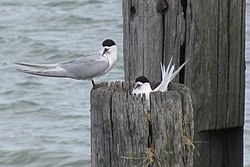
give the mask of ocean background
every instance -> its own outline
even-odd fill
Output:
[[[118,58],[118,62],[114,68],[106,75],[97,79],[96,82],[109,81],[124,80],[123,68],[122,33],[123,33],[121,0],[45,0],[41,1],[29,0],[0,0],[0,72],[1,72],[0,83],[0,167],[62,167],[66,166],[77,167],[90,167],[90,96],[91,82],[87,81],[78,81],[70,79],[46,78],[26,75],[17,71],[14,62],[30,62],[45,63],[69,60],[97,51],[101,48],[101,44],[104,39],[109,38],[114,39],[118,46],[119,53]],[[245,167],[250,167],[250,63],[250,21],[250,0],[247,0],[246,23],[246,96],[245,139],[244,153],[245,157]]]

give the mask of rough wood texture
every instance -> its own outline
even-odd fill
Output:
[[[244,1],[239,1],[235,0],[229,1],[224,0],[216,1],[211,1],[189,0],[187,6],[187,13],[186,17],[187,23],[187,30],[186,51],[185,55],[191,59],[186,67],[185,83],[191,87],[194,104],[196,112],[197,123],[199,131],[210,130],[216,129],[216,130],[234,127],[238,127],[243,126],[244,118],[244,98],[241,96],[244,95],[244,80],[245,76],[244,69],[244,41],[244,13],[245,9]]]
[[[163,55],[163,49],[162,45],[163,41],[162,34],[163,36],[162,23],[162,18],[161,14],[158,14],[156,6],[157,4],[157,0],[151,0],[146,2],[141,0],[131,0],[127,1],[123,0],[123,13],[124,23],[123,27],[124,33],[124,48],[124,61],[125,67],[128,67],[125,76],[127,80],[133,80],[140,75],[144,75],[153,79],[157,81],[160,77],[160,69],[158,68],[162,59],[158,55]],[[141,68],[146,67],[148,68]],[[157,71],[157,73],[154,72]]]
[[[160,92],[152,93],[151,96],[152,132],[153,140],[153,144],[155,148],[155,166],[163,166],[167,167],[178,166],[184,166],[181,155],[182,149],[182,142],[183,144],[182,137],[183,133],[182,128],[182,113],[181,98],[178,92],[170,91],[172,92],[162,93]],[[168,160],[171,159],[171,161]]]
[[[128,82],[117,82],[109,84],[103,83],[101,87],[91,90],[91,150],[92,154],[91,163],[92,167],[101,166],[136,166],[140,167],[145,166],[167,166],[171,167],[173,166],[180,167],[184,166],[189,167],[193,167],[193,149],[192,144],[194,131],[193,120],[193,111],[191,97],[188,88],[183,85],[176,84],[172,84],[172,91],[162,93],[158,92],[151,94],[151,107],[150,112],[146,111],[145,96],[133,96],[130,94],[133,84]]]
[[[128,81],[133,80],[140,75],[145,75],[152,81],[160,81],[159,63],[168,64],[170,57],[174,56],[174,62],[178,65],[183,63],[186,58],[190,59],[185,68],[175,80],[185,84],[190,88],[194,109],[195,131],[195,142],[196,150],[194,164],[195,167],[222,166],[243,166],[242,142],[243,137],[242,130],[244,123],[245,64],[244,51],[245,47],[245,10],[246,4],[245,0],[168,0],[150,0],[146,1],[134,0],[123,0],[124,36],[124,49],[125,79]],[[226,141],[232,144],[231,146],[222,144]],[[154,47],[150,51],[146,48],[152,48],[152,44]],[[153,27],[153,29],[148,29],[148,27]],[[237,148],[239,145],[241,149]]]
[[[141,75],[144,75],[152,81],[158,81],[161,79],[160,70],[160,63],[168,64],[169,61],[172,56],[177,65],[181,63],[179,58],[182,47],[185,41],[185,15],[183,11],[182,0],[150,0],[146,1],[136,0],[123,0],[123,38],[125,75],[125,79],[130,81]],[[178,77],[174,80],[178,82]]]
[[[190,159],[190,157],[193,157],[193,152],[189,151],[190,149],[194,149],[193,141],[194,137],[194,130],[193,132],[194,126],[193,108],[191,96],[189,89],[184,85],[182,84],[176,84],[170,83],[169,86],[169,90],[174,90],[178,91],[179,95],[181,96],[182,112],[182,128],[183,134],[182,138],[184,143],[185,143],[184,147],[182,147],[182,150],[184,166],[193,166],[193,159]]]
[[[192,98],[194,103],[195,133],[194,143],[200,155],[195,154],[194,166],[197,167],[201,166],[206,167],[218,166],[219,167],[224,166],[228,167],[239,166],[243,166],[243,137],[242,130],[244,122],[244,92],[245,82],[244,51],[245,1],[239,1],[235,0],[229,1],[224,0],[214,1],[189,0],[187,4],[186,15],[187,26],[186,35],[186,49],[185,56],[191,58],[186,67],[185,75],[185,82],[191,89]],[[199,132],[213,129],[221,131],[215,131],[199,133]],[[232,145],[226,145],[223,143],[231,143]]]
[[[236,0],[212,0],[208,1],[202,0],[171,0],[167,1],[167,8],[162,12],[158,11],[160,4],[165,4],[166,0],[151,0],[147,1],[133,0],[123,0],[124,36],[124,48],[125,80],[134,80],[137,76],[144,75],[148,77],[151,81],[160,80],[160,70],[159,66],[160,62],[167,64],[172,55],[177,65],[183,62],[185,58],[190,58],[190,62],[186,65],[185,78],[183,72],[179,79],[191,87],[195,108],[197,115],[197,123],[199,127],[199,131],[230,128],[243,126],[244,118],[244,53],[244,22],[245,2]],[[179,81],[177,76],[176,81]]]

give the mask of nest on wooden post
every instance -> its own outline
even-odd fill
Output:
[[[165,92],[156,92],[150,93],[150,111],[147,110],[146,104],[145,95],[140,96],[131,95],[133,83],[127,82],[113,82],[111,83],[102,83],[99,88],[91,90],[91,158],[92,166],[149,166],[160,165],[173,166],[177,165],[184,166],[193,166],[193,149],[194,147],[192,143],[194,130],[193,119],[193,111],[191,98],[189,90],[186,86],[173,83],[169,85],[169,91]]]

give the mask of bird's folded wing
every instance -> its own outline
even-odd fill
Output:
[[[101,56],[92,56],[90,57],[82,57],[82,58],[77,60],[70,63],[65,64],[61,64],[60,66],[65,69],[65,70],[76,78],[81,79],[90,79],[94,77],[102,75],[106,70],[108,67],[109,69],[109,64],[107,59]]]

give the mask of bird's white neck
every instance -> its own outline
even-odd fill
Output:
[[[117,47],[115,46],[111,46],[113,47],[110,47],[109,51],[102,56],[105,56],[107,59],[109,64],[109,68],[105,71],[105,73],[109,71],[113,67],[117,60]]]
[[[145,83],[139,87],[133,89],[132,94],[136,94],[137,95],[145,93],[146,99],[146,101],[147,105],[146,105],[148,110],[150,110],[150,99],[149,95],[150,97],[150,92],[152,92],[152,91],[151,87],[149,83]]]
[[[110,67],[114,67],[113,66],[117,60],[117,48],[115,45],[112,49],[111,47],[112,51],[111,52],[106,54],[109,61]]]

